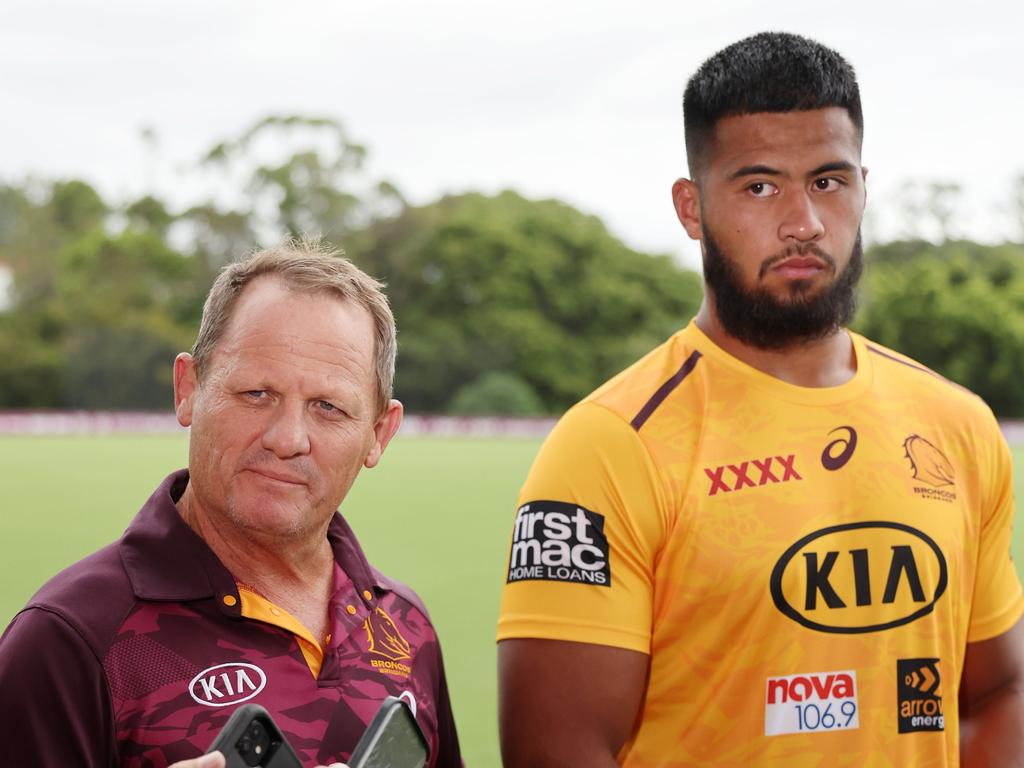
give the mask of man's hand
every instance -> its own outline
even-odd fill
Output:
[[[178,762],[167,768],[225,768],[226,760],[223,754],[219,752],[213,752],[196,758]],[[348,768],[344,763],[335,763],[328,766],[320,766],[317,768]]]
[[[225,768],[226,762],[225,756],[218,751],[203,755],[197,758],[182,761],[172,764],[167,768]]]

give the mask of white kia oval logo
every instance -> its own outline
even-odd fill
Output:
[[[266,674],[258,667],[251,664],[236,662],[217,665],[206,669],[193,678],[189,685],[190,696],[198,703],[205,706],[221,707],[233,705],[252,699],[266,686]]]

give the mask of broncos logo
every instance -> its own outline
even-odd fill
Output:
[[[383,656],[393,661],[397,661],[411,658],[411,646],[401,633],[391,618],[379,605],[368,617],[364,623],[370,652]]]
[[[952,485],[955,479],[955,475],[953,466],[942,452],[927,440],[917,435],[912,435],[904,441],[905,454],[911,464],[913,477],[936,487]]]

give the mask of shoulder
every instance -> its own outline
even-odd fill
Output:
[[[592,403],[600,405],[617,415],[635,430],[639,430],[657,413],[669,399],[675,402],[700,389],[695,386],[701,372],[703,355],[694,340],[692,332],[688,328],[677,333],[630,366],[612,378],[584,399],[581,404]]]
[[[403,583],[385,576],[373,567],[373,573],[377,580],[377,588],[385,590],[372,609],[365,625],[372,645],[400,650],[400,657],[414,659],[412,665],[431,680],[431,686],[436,689],[444,677],[442,657],[439,637],[423,601],[415,591]]]
[[[989,428],[996,424],[991,410],[981,397],[908,356],[870,340],[853,334],[862,342],[867,353],[873,370],[877,389],[911,394],[915,399],[922,399],[929,405],[939,409],[934,412],[937,418],[976,422]]]
[[[63,570],[44,584],[28,602],[23,612],[43,613],[60,620],[72,627],[100,659],[135,602],[133,591],[121,560],[119,542],[109,545]]]
[[[378,584],[390,591],[395,598],[422,615],[425,620],[430,623],[429,613],[423,600],[412,588],[402,582],[387,576],[371,565],[371,570]]]
[[[670,437],[678,444],[689,442],[680,438],[680,432],[692,428],[699,430],[703,413],[704,387],[700,380],[705,374],[706,362],[690,328],[677,333],[584,398],[563,414],[545,442],[544,458],[549,461],[553,454],[562,454],[570,465],[578,464],[580,455],[600,454],[613,457],[620,453],[647,453],[657,445],[662,437]]]

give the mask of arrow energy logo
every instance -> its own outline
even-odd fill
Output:
[[[898,715],[898,733],[907,733],[923,731],[943,731],[944,727],[943,703],[941,693],[941,679],[937,658],[897,659]]]

